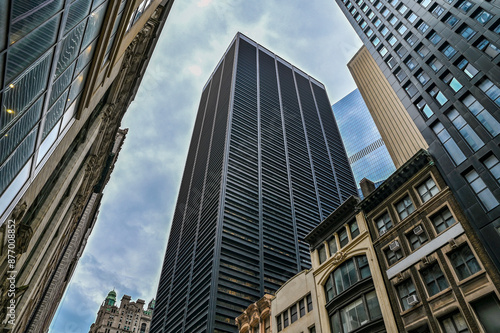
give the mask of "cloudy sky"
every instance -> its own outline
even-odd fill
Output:
[[[346,65],[362,44],[334,0],[176,0],[156,48],[137,96],[125,116],[122,126],[130,129],[110,181],[105,190],[99,217],[88,244],[52,323],[50,332],[73,333],[87,332],[95,319],[99,307],[109,291],[114,288],[120,298],[125,294],[148,301],[155,296],[174,207],[202,88],[237,32],[241,32],[325,84],[331,102],[335,103],[356,88]]]

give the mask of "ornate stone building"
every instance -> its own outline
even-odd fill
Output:
[[[76,49],[65,44],[96,37],[80,54],[59,58],[54,56],[52,66],[48,59],[53,56],[53,48],[39,61],[47,61],[49,71],[57,77],[60,66],[69,66],[58,78],[53,80],[39,100],[42,116],[35,123],[33,131],[40,127],[41,142],[35,140],[34,151],[13,180],[4,182],[11,168],[0,168],[0,177],[7,188],[0,188],[0,235],[2,242],[0,248],[0,278],[2,282],[0,293],[0,327],[12,332],[46,332],[95,223],[104,187],[108,181],[127,131],[120,129],[121,118],[134,98],[173,1],[120,1],[116,0],[94,1],[81,0],[72,3],[68,2],[55,9],[54,20],[59,16],[68,21],[66,27],[83,19],[79,26],[89,24],[87,31],[98,29],[97,35],[78,35],[79,30],[72,30],[67,37],[52,47],[63,53]],[[2,123],[1,151],[13,143],[4,139],[20,131],[31,111],[23,111],[19,108],[19,116],[13,110],[14,118]],[[19,88],[22,95],[33,91],[20,84],[34,69],[42,71],[37,63],[20,74],[3,93],[14,94],[14,88]],[[75,102],[63,113],[51,113],[55,106],[49,109],[46,105],[51,103],[53,95],[74,98]],[[82,64],[87,64],[81,75],[77,75],[70,86],[64,84],[67,70],[70,83],[73,68],[81,69]],[[0,56],[16,54],[17,50],[10,45],[4,52],[0,44]],[[34,34],[45,33],[46,25],[35,29]],[[9,254],[15,258],[13,266],[8,266]],[[9,312],[7,305],[15,303],[15,311]],[[9,253],[9,245],[15,247],[15,254]],[[16,280],[12,285],[7,278],[13,276]],[[17,19],[12,17],[9,24],[13,25]],[[15,237],[8,237],[13,228]],[[50,101],[42,102],[45,95]],[[18,151],[14,150],[9,162]],[[84,17],[78,14],[90,13]],[[59,36],[66,36],[62,30]]]
[[[123,296],[118,307],[116,303],[116,292],[112,289],[108,294],[98,311],[96,320],[90,327],[89,333],[120,333],[124,332],[131,333],[149,333],[151,320],[155,302],[154,300],[150,301],[146,310],[144,310],[145,300],[139,299],[135,302],[131,302],[131,297],[127,295]]]
[[[256,302],[251,304],[240,316],[236,318],[236,323],[238,327],[238,333],[271,333],[271,301],[274,297],[269,294],[265,294],[261,299]]]
[[[454,196],[435,166],[434,161],[427,151],[421,150],[361,202],[359,206],[365,214],[376,254],[381,267],[391,306],[396,318],[399,332],[421,333],[426,332],[500,332],[499,320],[500,316],[499,288],[500,282],[495,267]]]

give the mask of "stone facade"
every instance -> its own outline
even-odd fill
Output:
[[[245,310],[243,314],[236,318],[236,323],[238,327],[238,333],[271,333],[271,300],[273,296],[266,293],[260,300],[255,303],[253,303]]]
[[[131,297],[127,295],[123,296],[118,307],[116,303],[116,293],[113,289],[108,295],[100,307],[97,316],[96,320],[90,327],[89,333],[123,333],[127,332],[134,333],[149,333],[151,320],[154,307],[154,299],[149,303],[147,309],[144,310],[145,300],[139,299],[135,302],[131,302]]]
[[[497,332],[500,328],[498,323],[491,320],[491,316],[500,317],[500,304],[498,300],[500,283],[494,267],[460,207],[435,166],[432,157],[423,149],[399,169],[382,185],[369,195],[360,205],[366,216],[376,254],[379,260],[392,309],[395,314],[399,332],[452,332],[451,326],[470,332]]]

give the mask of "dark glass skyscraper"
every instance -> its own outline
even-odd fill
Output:
[[[500,111],[500,9],[498,1],[438,0],[395,0],[389,1],[367,0],[352,1],[346,0],[336,0],[342,10],[383,72],[429,145],[429,149],[446,181],[457,198],[496,266],[500,269]]]
[[[251,303],[256,301],[266,292],[272,292],[300,270],[310,267],[308,245],[301,240],[314,227],[351,195],[356,194],[354,181],[325,90],[323,85],[259,45],[238,33],[203,90],[174,215],[159,285],[151,332],[235,332],[234,319]]]

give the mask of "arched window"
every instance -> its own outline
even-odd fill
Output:
[[[360,280],[364,279],[371,276],[370,270],[368,264],[367,257],[364,255],[360,255],[349,259],[337,267],[330,275],[325,284],[325,291],[327,302],[329,302],[336,295],[338,295]]]
[[[140,333],[145,333],[146,331],[146,325],[147,327],[146,323],[142,323],[140,331]]]

